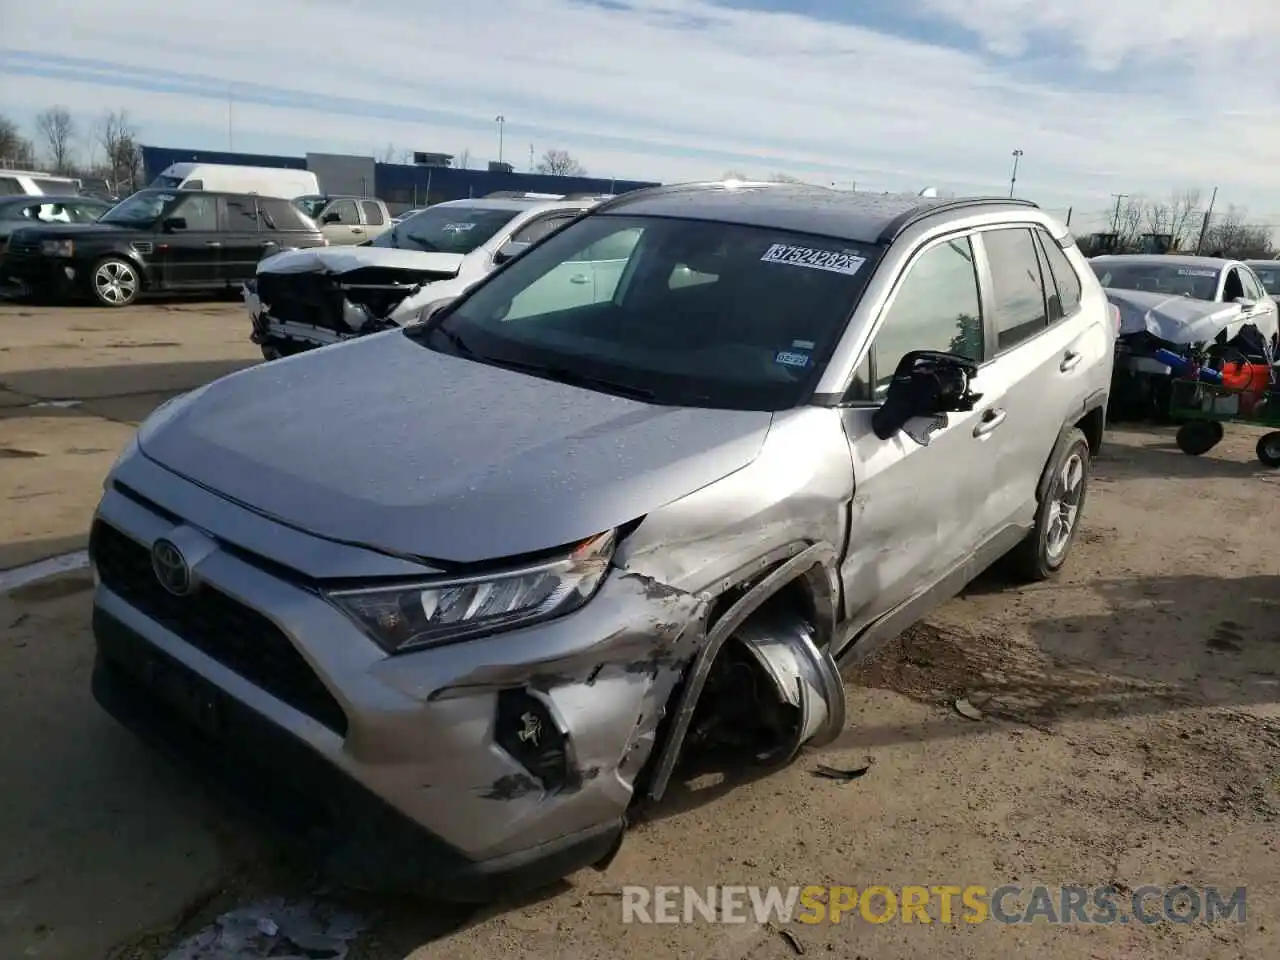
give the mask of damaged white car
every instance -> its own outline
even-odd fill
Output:
[[[404,325],[434,303],[451,299],[510,258],[598,203],[597,199],[488,198],[445,202],[412,214],[366,245],[285,251],[261,261],[255,278],[244,286],[244,298],[253,327],[252,338],[268,360]],[[572,291],[581,291],[583,303],[592,302],[592,268],[582,263],[559,279]]]

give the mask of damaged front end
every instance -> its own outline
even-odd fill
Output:
[[[426,285],[456,277],[456,271],[374,266],[358,267],[341,273],[324,270],[289,272],[260,271],[255,280],[246,283],[243,295],[252,323],[251,341],[262,347],[269,360],[400,326],[392,316],[399,304]]]

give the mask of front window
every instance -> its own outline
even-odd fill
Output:
[[[432,348],[578,385],[662,404],[767,411],[784,410],[806,400],[843,331],[873,267],[874,248],[837,239],[759,227],[690,220],[605,215],[583,218],[528,250],[426,326],[410,333]]]
[[[1102,286],[1108,289],[1142,291],[1211,301],[1216,298],[1219,270],[1212,267],[1177,265],[1157,262],[1145,262],[1117,264],[1093,262],[1092,266]]]
[[[110,209],[101,217],[99,222],[133,226],[151,225],[160,218],[166,209],[178,198],[177,194],[162,191],[148,190],[137,193],[122,201]]]
[[[456,254],[467,254],[484,244],[495,235],[517,215],[517,210],[467,206],[448,206],[440,205],[412,215],[371,242],[373,246]]]

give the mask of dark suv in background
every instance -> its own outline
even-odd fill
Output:
[[[143,190],[119,203],[94,223],[51,224],[19,229],[12,234],[1,272],[36,296],[61,298],[87,294],[103,306],[120,307],[131,304],[144,292],[216,292],[235,289],[255,275],[258,262],[265,256],[287,249],[322,246],[327,243],[317,224],[287,200],[253,195],[195,191]]]

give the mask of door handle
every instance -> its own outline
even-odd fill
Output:
[[[981,437],[989,434],[1002,424],[1007,416],[1007,411],[997,408],[990,408],[983,412],[980,422],[973,428],[973,437]]]
[[[363,228],[358,226],[353,226],[350,231],[354,234],[362,234],[365,232]]]
[[[272,247],[278,245],[275,241],[265,240],[260,242],[260,247]]]
[[[206,241],[205,245],[209,247],[217,248],[222,246],[222,243],[219,241]]]
[[[580,285],[588,283],[590,279],[587,275],[581,274],[577,274],[569,278],[571,283]]]
[[[1059,371],[1064,373],[1069,372],[1079,365],[1082,359],[1082,355],[1078,352],[1068,351],[1064,356],[1060,364]]]

